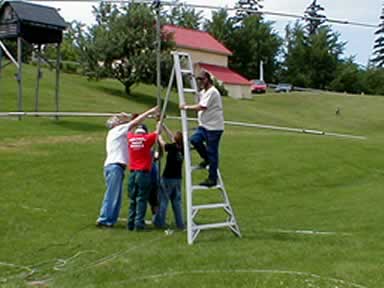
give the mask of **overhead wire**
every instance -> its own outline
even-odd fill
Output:
[[[279,12],[263,10],[244,9],[237,7],[219,6],[199,4],[189,4],[185,2],[180,2],[160,1],[161,6],[169,6],[169,7],[182,5],[180,6],[187,7],[197,9],[220,10],[233,11],[243,11],[248,13],[252,13],[258,15],[267,15],[281,17],[286,17],[299,19],[306,20],[322,20],[327,22],[336,24],[358,26],[368,28],[378,28],[379,25],[354,21],[336,19],[325,17],[316,17],[285,12]],[[122,3],[120,4],[128,3],[149,4],[153,4],[153,1],[141,0],[143,1],[125,0],[27,0],[27,2],[78,2],[85,3],[89,2],[106,3]]]

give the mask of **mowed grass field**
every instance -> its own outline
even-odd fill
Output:
[[[311,135],[261,129],[227,126],[221,144],[221,170],[243,237],[239,239],[226,229],[202,231],[194,245],[188,245],[186,232],[165,233],[159,229],[144,233],[129,232],[126,228],[128,205],[126,182],[120,221],[113,229],[97,229],[95,223],[104,193],[103,164],[105,153],[105,118],[62,118],[58,121],[45,117],[0,118],[0,287],[192,287],[323,288],[384,288],[384,144],[384,97],[302,93],[270,94],[239,101],[224,97],[225,120],[320,130],[338,133],[366,136],[366,140]],[[96,82],[74,75],[63,74],[61,84],[61,111],[118,112],[139,112],[155,104],[156,87],[142,85],[133,88],[133,97],[126,97],[120,84],[112,80]],[[0,111],[17,111],[17,89],[13,68],[8,66],[0,78]],[[43,71],[40,111],[54,111],[54,72]],[[25,66],[25,111],[33,111],[35,71],[33,67]],[[218,211],[199,215],[199,220],[204,223],[224,218],[224,213]],[[201,200],[213,201],[216,196],[214,191],[205,191],[196,196]],[[174,94],[169,106],[171,115],[177,115],[177,102]],[[168,125],[176,130],[180,127],[179,121],[169,120]],[[335,115],[336,107],[341,107],[341,115]],[[173,220],[171,212],[168,219],[172,226]]]

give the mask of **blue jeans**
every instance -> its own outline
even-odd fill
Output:
[[[104,169],[104,174],[106,185],[106,190],[99,217],[97,220],[99,223],[111,226],[116,223],[119,215],[121,204],[123,185],[124,175],[125,169],[121,166],[117,164],[108,164]]]
[[[150,171],[151,177],[151,185],[150,192],[148,198],[148,202],[151,208],[152,215],[156,214],[159,207],[158,191],[159,189],[159,177],[158,170],[159,170],[158,166],[159,166],[157,161],[153,163],[151,173]]]
[[[155,226],[160,227],[165,227],[165,222],[167,213],[167,209],[169,201],[171,201],[174,216],[176,225],[176,227],[180,229],[184,229],[183,215],[182,210],[181,182],[181,179],[174,179],[162,178],[161,180],[159,197],[160,201],[160,204],[158,212],[155,217],[154,222]]]
[[[218,176],[217,175],[217,171],[219,163],[219,144],[221,136],[223,132],[222,130],[208,130],[200,126],[199,126],[195,132],[190,138],[190,142],[195,148],[201,157],[203,159],[209,163],[209,179],[216,181]]]
[[[139,229],[143,229],[145,225],[144,219],[146,214],[147,202],[151,185],[151,177],[150,172],[140,171],[131,171],[128,182],[128,193],[130,200],[130,204],[128,216],[128,229],[133,230],[134,228]]]

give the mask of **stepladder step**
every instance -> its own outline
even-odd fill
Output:
[[[223,222],[217,223],[203,224],[195,225],[195,228],[201,230],[206,230],[214,228],[222,228],[227,227],[236,226],[236,222],[232,221],[233,222]]]
[[[201,190],[207,190],[218,189],[222,189],[222,186],[219,184],[212,186],[195,185],[192,186],[192,191]]]
[[[181,69],[181,71],[180,69],[181,73],[191,75],[193,76],[193,71],[188,69]]]
[[[198,91],[196,89],[190,88],[185,88],[182,90],[186,93],[192,93],[196,94]]]
[[[210,209],[224,208],[228,207],[228,204],[224,203],[214,203],[210,204],[196,205],[195,205],[191,207],[195,210]]]

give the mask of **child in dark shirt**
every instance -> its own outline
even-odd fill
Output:
[[[182,133],[178,131],[174,134],[164,125],[163,126],[164,130],[166,131],[170,139],[172,139],[172,143],[167,144],[159,134],[158,140],[162,148],[167,154],[166,162],[162,177],[161,179],[159,196],[160,204],[158,212],[155,217],[154,222],[155,227],[165,228],[165,223],[167,211],[168,203],[170,200],[172,207],[177,229],[184,229],[182,206],[181,186],[183,155],[183,142]]]

